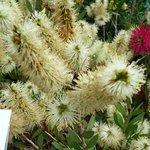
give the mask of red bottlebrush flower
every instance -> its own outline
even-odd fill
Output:
[[[150,26],[146,25],[141,25],[143,26],[140,26],[136,28],[131,32],[130,47],[135,53],[140,54],[145,54],[150,53]]]

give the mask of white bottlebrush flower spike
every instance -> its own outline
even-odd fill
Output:
[[[26,119],[25,121],[23,113],[18,112],[14,111],[12,111],[10,127],[9,140],[9,142],[13,142],[13,138],[17,138],[16,139],[20,137],[20,135],[21,135],[26,132],[27,128]]]
[[[80,118],[76,108],[75,105],[74,106],[70,100],[67,96],[60,96],[59,98],[54,100],[51,105],[48,110],[47,124],[50,124],[52,128],[56,127],[59,130],[63,130],[70,126],[73,127],[74,125],[74,124],[78,123]]]
[[[29,96],[27,90],[23,84],[19,82],[15,83],[13,83],[10,85],[5,89],[0,90],[0,107],[4,109],[11,109],[13,112],[14,116],[12,116],[12,121],[16,120],[16,116],[14,115],[21,116],[20,120],[18,126],[17,126],[14,121],[11,127],[11,136],[18,136],[18,134],[24,134],[19,132],[23,131],[27,131],[31,130],[34,126],[40,123],[43,119],[43,112],[42,112],[37,104],[33,102],[33,101]]]
[[[150,133],[150,121],[145,119],[145,120],[139,122],[138,124],[138,128],[137,129],[138,133],[142,134],[146,134]]]
[[[24,75],[29,76],[29,79],[42,90],[45,92],[52,92],[56,91],[64,84],[69,80],[70,80],[68,76],[69,72],[66,65],[65,64],[64,60],[60,58],[57,54],[53,53],[49,53],[49,51],[45,46],[43,42],[43,38],[40,35],[41,33],[39,28],[35,23],[30,20],[25,20],[24,24],[19,24],[16,28],[16,25],[11,33],[11,34],[6,35],[7,38],[3,38],[7,51],[11,53],[12,57],[16,62],[17,66],[19,66]],[[43,81],[43,83],[40,82]],[[56,66],[57,63],[57,68]]]
[[[132,140],[129,147],[129,150],[150,150],[150,139],[145,137],[140,137],[136,140]]]
[[[125,55],[129,61],[130,60],[132,59],[134,55],[133,53],[129,48],[129,44],[131,36],[131,34],[130,30],[120,30],[116,36],[115,36],[113,40],[110,44],[109,46],[111,47],[109,48],[111,53],[113,53],[111,54],[112,56],[114,52],[115,53],[117,53],[119,55]]]
[[[51,54],[51,52],[58,53],[63,59],[67,60],[69,59],[67,55],[66,54],[66,43],[63,42],[63,38],[62,40],[59,35],[56,31],[56,29],[54,29],[54,23],[47,17],[45,9],[44,10],[38,13],[39,12],[35,12],[32,19],[37,25],[38,26],[39,26],[41,33],[41,37],[44,39],[45,43],[50,51]]]
[[[6,31],[6,29],[12,28],[12,26],[14,22],[15,18],[15,14],[13,13],[12,8],[7,5],[3,2],[0,2],[0,30],[1,32]]]
[[[95,23],[100,26],[102,26],[106,24],[108,21],[109,23],[110,17],[110,15],[108,13],[104,16],[96,16],[95,19]]]
[[[17,33],[18,31],[18,35],[19,33],[21,37],[21,42],[28,43],[29,43],[34,46],[35,44],[37,48],[38,46],[40,50],[43,46],[42,43],[42,41],[38,39],[41,39],[39,38],[41,33],[38,27],[39,26],[35,26],[37,25],[35,24],[30,20],[25,20],[25,22],[21,25],[19,27]]]
[[[95,122],[94,124],[94,128],[93,126],[92,130],[94,133],[95,134],[99,135],[101,130],[102,130],[102,123],[100,122]]]
[[[103,77],[102,82],[104,89],[105,90],[109,93],[115,96],[119,99],[125,99],[126,97],[130,97],[130,98],[135,94],[136,94],[140,91],[141,87],[145,82],[145,76],[144,74],[145,70],[146,69],[141,66],[139,66],[135,63],[137,62],[128,63],[123,57],[114,57],[111,61],[107,63],[106,67],[103,67],[105,68],[101,70],[102,79]]]
[[[114,119],[114,113],[118,112],[117,107],[116,109],[115,105],[108,105],[107,110],[106,108],[107,114],[107,116],[109,121],[113,121]]]
[[[18,36],[18,33],[14,33],[13,31],[8,31],[8,32],[2,35],[2,37],[1,37],[4,42],[5,48],[6,46],[6,51],[11,54],[12,54],[18,50],[19,49],[21,40],[20,41],[20,36]]]
[[[11,72],[16,66],[15,62],[13,61],[11,57],[4,52],[0,51],[0,69],[3,74],[5,74]]]
[[[30,49],[34,49],[36,44],[36,48],[38,47],[36,50],[40,50],[40,49],[44,48],[42,44],[42,42],[39,37],[40,37],[40,31],[38,27],[30,20],[26,21],[22,24],[18,24],[18,26],[14,26],[13,28],[14,29],[9,31],[4,34],[3,33],[2,39],[4,42],[5,47],[6,45],[6,50],[12,54],[18,51],[22,48],[27,48],[30,43]]]
[[[125,136],[120,128],[114,124],[107,124],[103,123],[105,124],[102,123],[98,124],[96,123],[93,129],[92,129],[95,133],[99,135],[99,137],[98,144],[102,147],[110,147],[114,149],[119,149],[119,148],[123,142],[125,138]]]
[[[95,19],[95,23],[99,26],[105,25],[110,19],[110,15],[107,10],[108,5],[108,1],[106,0],[102,2],[102,0],[96,0],[96,2],[91,4],[91,5],[86,7],[87,12],[88,16],[92,17],[96,17],[93,19]]]
[[[73,71],[77,71],[86,70],[88,68],[89,62],[88,58],[89,50],[84,44],[79,41],[69,41],[67,44],[66,55],[68,56],[69,60],[68,60],[69,62],[68,63],[71,68]]]
[[[90,67],[94,67],[101,64],[106,64],[104,63],[108,61],[107,60],[109,57],[109,51],[108,53],[109,49],[109,43],[98,40],[95,40],[95,41],[91,47],[90,46],[90,51],[89,55],[90,59]]]
[[[74,9],[74,7],[73,9],[75,3],[71,0],[67,0],[63,1],[58,0],[56,1],[50,1],[50,4],[51,6],[54,10],[54,12],[52,16],[53,20],[57,25],[57,27],[56,28],[61,38],[65,41],[67,41],[73,38],[75,32],[74,28],[75,29],[76,13]]]
[[[75,34],[75,39],[76,39],[81,42],[83,43],[89,47],[91,47],[91,46],[96,39],[98,39],[97,32],[98,34],[98,28],[95,24],[91,24],[83,20],[81,20],[76,23]]]

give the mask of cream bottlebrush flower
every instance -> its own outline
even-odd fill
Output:
[[[150,141],[149,143],[150,140],[150,139],[149,139],[146,137],[140,137],[136,140],[132,140],[129,147],[129,150],[149,150],[150,148]]]
[[[91,68],[96,67],[96,66],[101,64],[105,64],[105,63],[107,60],[109,56],[108,54],[109,48],[109,43],[98,40],[96,40],[90,48],[90,55],[89,53],[90,61],[90,66]]]
[[[4,101],[8,98],[10,98],[10,94],[9,89],[2,89],[0,90],[0,94],[1,106],[2,106],[3,101]]]
[[[89,50],[84,44],[79,41],[75,40],[77,41],[73,40],[75,41],[70,41],[65,45],[67,45],[66,54],[68,57],[68,62],[67,62],[71,69],[76,72],[84,70],[87,70],[89,64],[89,60],[88,56],[89,54]]]
[[[15,15],[11,7],[10,7],[3,2],[0,2],[0,17],[1,15],[0,20],[0,32],[3,32],[7,30],[7,29],[11,29],[15,21]]]
[[[74,7],[75,3],[73,0],[60,0],[62,1],[58,0],[54,0],[56,1],[49,2],[51,1],[47,2],[51,7],[55,7],[55,5],[67,5],[69,7]]]
[[[98,34],[98,27],[94,24],[90,24],[87,22],[83,20],[76,22],[75,33],[75,38],[73,39],[77,39],[89,47],[91,47],[91,46],[96,39],[98,39],[97,32]]]
[[[28,82],[24,83],[24,86],[27,90],[29,96],[33,99],[36,98],[34,99],[39,98],[41,95],[42,92],[38,89],[38,87],[31,82],[30,81],[26,81]],[[39,96],[39,97],[38,97],[38,96]]]
[[[121,145],[125,139],[125,136],[122,131],[117,125],[113,124],[107,124],[103,123],[105,124],[100,124],[100,130],[98,136],[99,134],[99,139],[98,144],[102,147],[107,147],[105,146],[116,149],[120,149]]]
[[[69,40],[70,38],[71,40],[74,35],[75,31],[74,32],[76,17],[76,13],[73,7],[74,7],[74,3],[73,0],[65,0],[59,1],[61,0],[56,0],[55,2],[53,1],[49,3],[51,4],[53,9],[54,9],[54,12],[52,17],[56,25],[57,29],[58,32],[61,38],[65,41]]]
[[[28,93],[24,87],[24,85],[19,82],[17,83],[13,83],[10,85],[9,85],[7,89],[3,90],[0,92],[2,96],[0,97],[2,97],[1,101],[2,105],[6,106],[7,109],[12,109],[12,112],[17,113],[18,113],[22,114],[23,118],[25,121],[24,126],[26,126],[26,129],[27,131],[31,129],[36,125],[40,123],[42,120],[43,119],[41,114],[42,114],[37,104],[33,102],[33,101],[28,95]]]
[[[131,35],[130,31],[123,30],[119,31],[119,32],[114,39],[112,43],[113,48],[117,51],[119,52],[117,53],[124,53],[124,52],[129,50],[129,43]]]
[[[20,51],[20,49],[26,48],[30,47],[30,49],[35,49],[33,50],[38,51],[44,48],[44,46],[42,44],[42,39],[41,41],[40,36],[41,32],[40,32],[38,27],[30,20],[25,20],[23,24],[19,24],[16,26],[14,26],[13,30],[6,33],[2,35],[2,38],[4,42],[5,47],[6,45],[6,50],[12,54],[17,51]]]
[[[149,134],[150,132],[150,121],[145,119],[145,120],[139,122],[138,124],[138,128],[137,129],[138,133],[143,134]]]
[[[7,31],[9,32],[5,33],[1,36],[1,40],[5,41],[4,42],[4,44],[3,44],[6,50],[9,54],[12,54],[18,50],[19,50],[21,41],[20,40],[20,35],[17,33],[11,31]]]
[[[115,106],[116,105],[108,105],[107,109],[106,110],[108,119],[107,117],[107,120],[112,121],[114,121],[114,113],[118,113],[118,111]]]
[[[28,82],[24,83],[24,85],[27,91],[29,96],[33,101],[37,103],[41,110],[42,108],[43,112],[47,112],[46,111],[49,105],[51,105],[51,101],[54,99],[54,95],[50,93],[47,94],[41,91],[40,90],[38,87],[31,82],[30,81],[26,81]]]
[[[15,18],[14,24],[17,25],[17,24],[22,22],[23,20],[23,16],[24,18],[23,13],[22,9],[21,9],[19,4],[17,4],[19,3],[14,0],[5,0],[5,3],[10,7],[11,7],[14,14],[14,18]]]
[[[95,122],[94,124],[94,128],[93,126],[92,130],[94,133],[95,134],[99,135],[101,130],[102,130],[102,123],[100,122]]]
[[[19,112],[15,111],[12,111],[10,125],[9,140],[9,142],[13,142],[13,138],[17,139],[17,138],[21,137],[19,136],[26,132],[26,127],[27,129],[26,122],[26,121],[23,114]]]
[[[38,87],[31,82],[29,81],[27,81],[24,85],[24,86],[26,89],[29,96],[34,103],[35,104],[36,102],[36,106],[37,104],[40,110],[40,115],[42,116],[42,120],[46,120],[47,116],[47,110],[48,110],[50,105],[51,105],[52,100],[54,99],[54,95],[50,93],[47,94],[41,91],[40,90]]]
[[[145,69],[143,66],[139,66],[135,63],[137,62],[132,62],[131,64],[126,61],[124,57],[117,57],[113,56],[115,57],[109,62],[106,65],[103,69],[101,69],[102,84],[103,88],[104,86],[104,91],[106,91],[110,94],[118,99],[126,99],[126,97],[128,97],[130,98],[135,94],[139,92],[141,87],[145,82],[145,77],[144,75]]]
[[[19,101],[17,93],[14,92],[16,91],[12,91],[8,88],[6,89],[4,89],[0,90],[0,109],[12,109],[12,114],[11,115],[10,127],[9,138],[9,142],[13,142],[13,138],[19,138],[21,134],[22,134],[29,130],[31,128],[28,125],[27,120],[25,116],[27,115],[23,113],[25,112],[22,108],[24,107],[19,108],[19,106],[17,106],[17,109],[13,109],[12,108],[14,103],[12,104],[10,104],[9,100],[14,101],[14,99],[18,100]],[[20,102],[20,106],[24,105],[23,104],[23,103],[21,104]],[[27,109],[29,108],[24,108]],[[34,116],[29,116],[32,117]],[[28,113],[30,113],[29,111]]]
[[[96,16],[95,19],[95,23],[100,26],[102,26],[106,24],[106,23],[110,21],[110,16],[108,12],[105,16],[101,16],[100,14],[100,16]]]
[[[65,53],[66,48],[65,43],[59,36],[57,32],[55,31],[53,23],[47,16],[45,10],[44,8],[44,10],[38,13],[39,12],[35,12],[33,16],[33,20],[40,28],[42,34],[41,35],[44,39],[45,40],[48,47],[50,51],[57,53],[64,59],[67,59],[66,52]]]
[[[71,82],[71,79],[69,75],[69,72],[62,59],[61,59],[56,55],[52,53],[46,55],[46,53],[42,54],[41,53],[27,52],[27,56],[32,56],[27,58],[26,55],[22,56],[22,58],[17,60],[18,64],[19,62],[21,63],[23,58],[25,58],[24,62],[21,64],[20,63],[21,68],[21,69],[25,75],[29,76],[29,79],[43,91],[48,93],[52,93],[55,92],[62,87],[65,83],[65,82],[69,82],[69,79]],[[15,58],[17,58],[18,55],[17,54]],[[37,56],[34,55],[36,54]],[[57,63],[57,67],[56,65]],[[35,77],[36,75],[36,79]]]
[[[68,82],[68,72],[69,72],[63,60],[57,55],[53,53],[48,53],[48,51],[44,46],[41,39],[40,34],[41,33],[39,29],[34,23],[29,20],[24,22],[24,24],[14,28],[14,31],[6,36],[4,36],[9,38],[3,38],[5,42],[6,48],[6,49],[12,53],[12,57],[20,67],[20,68],[24,75],[28,76],[30,80],[42,90],[45,92],[54,92],[58,90],[67,80]],[[57,68],[56,66],[57,63]]]
[[[73,91],[69,91],[68,94],[72,102],[76,105],[77,105],[78,111],[81,111],[82,115],[94,114],[96,110],[97,111],[102,110],[102,111],[106,109],[107,105],[112,104],[118,100],[114,99],[113,98],[113,97],[108,94],[109,93],[103,92],[103,88],[101,82],[102,78],[99,76],[99,72],[97,70],[93,72],[89,71],[87,74],[83,74],[79,76],[77,81],[76,82],[78,87],[77,89]]]
[[[122,30],[120,31],[119,32],[117,36],[116,36],[112,42],[111,44],[110,42],[110,52],[113,53],[117,53],[119,55],[126,55],[128,60],[131,60],[132,56],[133,58],[133,53],[130,49],[129,51],[129,45],[131,34],[131,32],[130,31]]]
[[[94,16],[103,15],[107,12],[107,7],[108,6],[105,1],[105,5],[102,1],[103,0],[96,0],[96,2],[91,4],[91,5],[86,7],[87,11],[87,13],[90,17]]]
[[[20,36],[21,43],[23,44],[27,43],[27,44],[29,43],[34,49],[34,46],[38,48],[40,51],[41,49],[39,48],[44,48],[42,42],[43,42],[40,38],[41,33],[37,25],[30,20],[25,20],[23,24],[20,24],[18,30],[15,28],[13,29],[18,31],[15,31],[19,34],[17,35]]]
[[[76,109],[76,105],[72,104],[71,100],[66,96],[62,95],[64,96],[60,96],[57,100],[56,98],[49,107],[48,111],[47,124],[50,124],[52,128],[56,127],[59,130],[63,130],[67,128],[69,126],[73,127],[74,125],[75,124],[79,122],[80,118],[79,114]]]
[[[147,22],[150,26],[150,11],[148,11],[146,16]]]
[[[110,16],[108,12],[107,13],[108,1],[101,2],[103,1],[99,0],[96,0],[96,2],[91,4],[90,6],[87,6],[87,14],[91,17],[93,17],[94,15],[95,19],[95,23],[100,26],[105,25],[107,21],[108,22],[110,20]]]
[[[9,55],[5,52],[1,50],[0,51],[0,73],[1,71],[4,75],[5,74],[12,71],[15,67],[17,65],[15,63]]]

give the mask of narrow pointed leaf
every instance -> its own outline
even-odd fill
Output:
[[[90,140],[89,140],[87,144],[87,148],[89,149],[95,146],[97,142],[98,138],[98,135],[93,136]]]

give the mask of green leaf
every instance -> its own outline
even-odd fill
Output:
[[[138,107],[137,106],[133,112],[133,116],[135,116],[143,112],[142,109],[139,108],[142,106],[142,102]]]
[[[63,133],[59,131],[56,129],[55,128],[54,133],[55,137],[57,140],[62,142],[62,143],[66,141],[66,138]],[[49,130],[49,132],[50,132],[50,131]]]
[[[36,137],[42,133],[42,129],[38,128],[34,133],[33,132],[32,139]]]
[[[86,11],[84,10],[79,14],[77,19],[80,20],[84,18],[86,14]]]
[[[52,145],[50,148],[50,150],[56,150],[56,148]]]
[[[128,109],[130,106],[131,106],[132,102],[131,98],[127,97],[126,101]]]
[[[43,146],[44,139],[43,134],[41,134],[38,136],[37,143],[38,147],[40,148],[44,147]]]
[[[30,0],[26,0],[26,6],[31,13],[33,12],[32,6],[30,2],[28,1]]]
[[[126,112],[124,107],[119,103],[118,102],[115,106],[116,108],[122,115],[124,118],[126,116]]]
[[[129,123],[129,125],[131,125],[135,124],[143,119],[145,113],[143,111],[142,113],[132,119]]]
[[[42,10],[41,4],[41,0],[36,0],[35,6],[35,10],[40,11]]]
[[[13,145],[17,148],[21,149],[26,147],[26,145],[24,143],[16,141]]]
[[[76,150],[82,150],[81,145],[80,147],[81,143],[80,145],[81,140],[79,136],[78,136],[76,132],[70,129],[69,129],[67,137],[67,143],[70,148],[74,148]]]
[[[2,73],[0,73],[0,81],[4,81],[4,77]]]
[[[63,148],[63,150],[76,150],[73,148]]]
[[[136,116],[142,113],[143,111],[143,110],[139,108],[139,109],[134,110],[133,112],[133,116]]]
[[[85,131],[82,136],[86,139],[88,139],[92,137],[94,133],[93,131]]]
[[[133,133],[131,137],[130,135],[129,141],[133,139],[137,139],[139,136],[139,134],[135,133],[134,134]]]
[[[88,131],[92,130],[93,127],[95,122],[95,116],[96,115],[92,116],[91,117],[86,130]]]
[[[49,123],[47,127],[48,128],[48,132],[50,132],[52,129],[52,127],[50,123]]]
[[[89,150],[96,150],[96,146],[93,147],[88,149]]]
[[[98,135],[96,135],[92,137],[87,143],[87,147],[88,149],[94,147],[96,144],[98,139]]]
[[[122,114],[116,113],[114,115],[114,120],[117,125],[124,130],[125,129],[124,120],[123,122],[123,117],[120,115]]]
[[[67,145],[71,148],[74,148],[76,150],[83,150],[83,148],[82,148],[80,143],[77,143],[72,141],[72,143],[67,143],[70,145]]]
[[[44,139],[48,142],[52,140],[52,138],[50,136],[45,133],[43,133],[43,135]]]
[[[131,135],[130,136],[134,134],[135,132],[136,134],[137,128],[139,126],[135,125],[129,125],[126,129],[125,133],[126,133],[127,136]]]
[[[52,144],[55,148],[59,150],[63,150],[63,147],[58,143],[54,141],[53,143],[52,141]]]
[[[69,130],[69,138],[72,138],[76,143],[80,143],[81,142],[81,138],[79,136],[76,132],[70,129]]]

